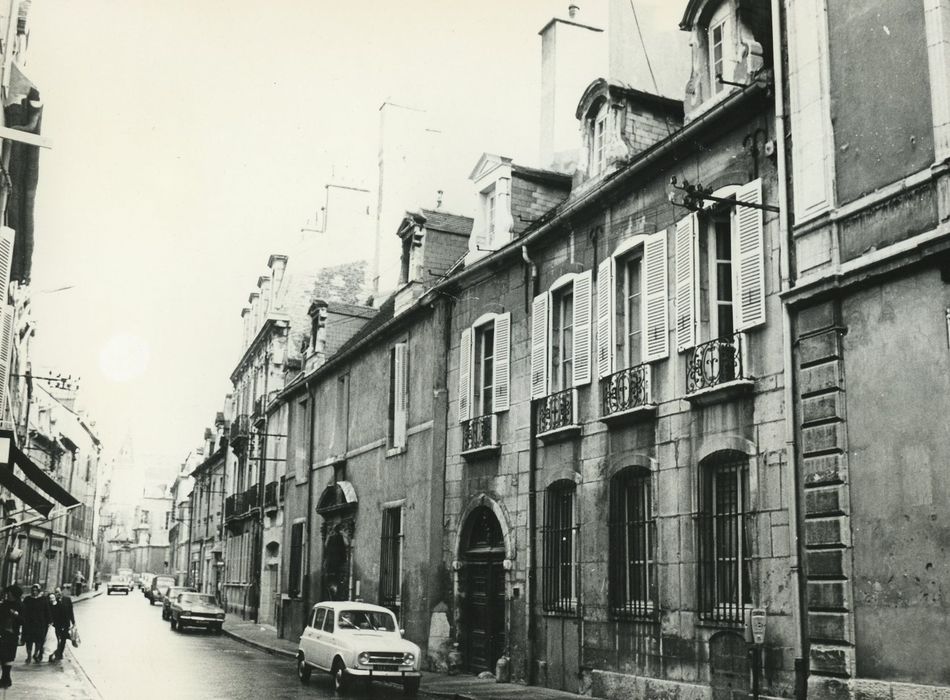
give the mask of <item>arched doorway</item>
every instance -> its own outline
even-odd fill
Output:
[[[316,510],[324,520],[321,526],[321,535],[323,543],[323,553],[321,565],[321,600],[349,600],[351,595],[351,573],[352,547],[355,530],[358,501],[355,490],[348,481],[337,481],[326,488],[318,501]]]
[[[460,544],[461,575],[460,645],[466,670],[475,674],[486,670],[494,672],[497,660],[505,653],[506,645],[505,612],[505,573],[504,569],[505,545],[501,525],[492,510],[486,506],[479,506],[467,517]]]

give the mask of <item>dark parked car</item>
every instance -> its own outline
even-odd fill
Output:
[[[156,575],[152,580],[146,596],[149,600],[151,605],[161,602],[163,592],[168,588],[176,585],[175,577],[163,575]]]
[[[213,595],[207,594],[185,592],[177,595],[170,603],[170,625],[172,630],[182,630],[185,626],[202,627],[213,630],[217,634],[221,632],[225,614],[224,609],[218,605]]]
[[[180,594],[188,592],[197,593],[196,589],[193,587],[172,586],[165,591],[162,598],[162,620],[171,620],[171,602],[177,598]]]

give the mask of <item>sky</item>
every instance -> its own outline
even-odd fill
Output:
[[[553,16],[566,16],[567,3],[548,0],[404,1],[247,0],[33,0],[26,74],[39,87],[44,104],[43,131],[54,147],[41,153],[32,288],[37,329],[32,366],[82,377],[79,403],[93,420],[109,453],[131,439],[138,469],[177,468],[202,439],[230,388],[229,375],[240,358],[241,311],[270,254],[284,251],[320,208],[328,181],[375,189],[379,106],[386,100],[427,110],[460,151],[457,176],[465,177],[483,152],[499,153],[529,164],[537,160],[541,27]],[[662,71],[669,60],[653,27],[674,31],[684,2],[636,0],[654,67]],[[580,2],[582,20],[605,27],[606,1]]]

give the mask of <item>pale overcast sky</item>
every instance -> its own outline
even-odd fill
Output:
[[[200,440],[230,388],[228,378],[240,356],[240,310],[271,252],[281,252],[322,203],[323,187],[331,177],[375,189],[379,105],[386,99],[426,109],[468,155],[455,175],[465,177],[484,150],[533,164],[537,156],[541,27],[554,15],[565,16],[567,3],[548,0],[423,1],[223,0],[33,0],[27,72],[45,101],[43,132],[55,145],[41,154],[33,280],[36,333],[33,368],[48,367],[83,377],[80,401],[96,421],[106,446],[117,451],[126,433],[132,436],[140,467],[166,465],[173,471]],[[684,2],[636,0],[642,21],[674,31]],[[605,0],[581,2],[583,20],[605,25]]]

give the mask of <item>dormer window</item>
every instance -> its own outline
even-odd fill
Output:
[[[601,100],[588,112],[586,141],[588,153],[589,175],[593,177],[603,173],[607,168],[610,145],[612,136],[610,128],[610,108],[608,100]]]
[[[511,160],[489,154],[484,154],[470,176],[475,185],[478,198],[478,204],[469,243],[469,260],[477,258],[502,247],[511,240],[513,225],[511,210],[511,185],[512,173]]]
[[[485,219],[487,230],[487,236],[489,243],[489,247],[495,247],[491,244],[494,244],[496,225],[496,196],[495,187],[493,186],[485,193],[483,193],[483,198],[485,210]]]
[[[731,10],[729,3],[724,3],[714,14],[709,23],[708,36],[711,91],[713,95],[718,95],[726,88],[721,79],[731,80],[735,64]]]

